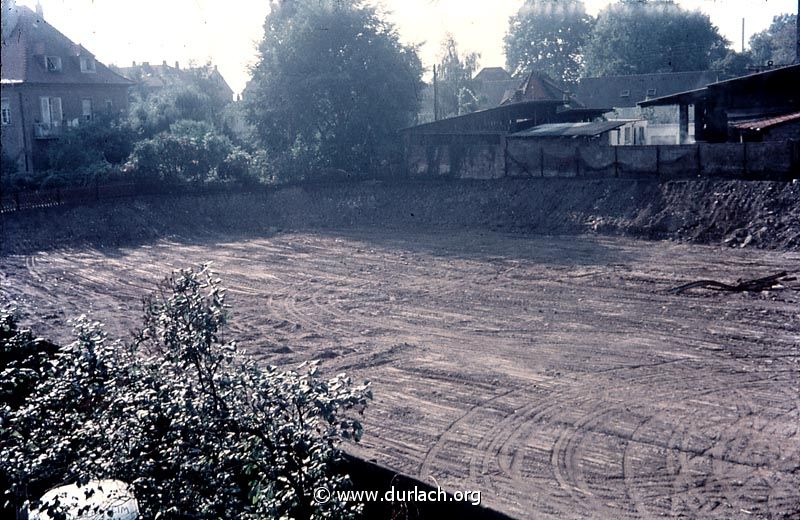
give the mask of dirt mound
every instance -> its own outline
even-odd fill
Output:
[[[139,243],[170,236],[201,238],[206,235],[262,234],[285,229],[366,227],[402,229],[478,228],[547,234],[601,233],[625,234],[652,239],[666,239],[765,248],[800,249],[800,183],[740,181],[676,181],[664,183],[625,179],[580,180],[576,179],[494,180],[486,181],[369,182],[292,186],[252,193],[159,197],[103,202],[92,206],[61,207],[3,215],[2,252],[6,254],[84,244],[101,247]]]

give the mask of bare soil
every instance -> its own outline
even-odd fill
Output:
[[[796,518],[800,516],[800,293],[787,288],[753,295],[697,290],[674,296],[667,289],[700,278],[729,282],[800,269],[800,252],[729,248],[582,235],[543,237],[486,230],[397,228],[393,230],[354,226],[340,231],[261,232],[256,236],[234,238],[222,232],[132,244],[125,247],[21,248],[0,258],[0,303],[15,302],[39,335],[65,342],[70,334],[66,319],[86,312],[123,338],[138,324],[142,298],[170,270],[211,260],[228,288],[233,313],[230,334],[262,361],[283,365],[319,358],[326,373],[345,372],[373,382],[375,398],[364,416],[365,438],[346,450],[452,491],[481,489],[484,504],[519,518],[652,518],[665,515],[704,518]]]
[[[572,179],[548,178],[477,181],[437,179],[308,184],[204,196],[152,196],[104,201],[91,205],[48,208],[0,215],[0,254],[23,253],[82,244],[92,247],[128,246],[166,237],[197,239],[205,234],[245,237],[278,230],[333,229],[376,227],[402,233],[410,229],[432,231],[443,229],[507,231],[523,234],[605,234],[723,245],[735,247],[800,250],[800,182],[705,180],[660,182],[644,179]]]

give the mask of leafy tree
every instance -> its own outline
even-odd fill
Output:
[[[508,30],[504,40],[507,68],[514,75],[523,75],[533,70],[541,71],[553,78],[566,83],[575,82],[579,77],[583,60],[583,49],[589,38],[593,25],[593,18],[585,12],[584,2],[580,0],[526,0],[517,13],[510,18]]]
[[[234,341],[224,338],[228,314],[224,291],[214,275],[204,266],[197,270],[183,270],[164,281],[161,290],[146,300],[144,324],[129,345],[109,341],[100,324],[81,318],[75,323],[76,341],[59,350],[20,407],[3,407],[0,453],[0,470],[10,483],[7,498],[36,497],[53,484],[111,478],[132,484],[144,518],[192,519],[353,518],[361,508],[356,504],[334,501],[324,504],[313,501],[312,491],[321,485],[334,492],[348,486],[348,477],[335,468],[340,456],[336,446],[341,439],[359,439],[362,429],[350,412],[363,409],[371,395],[368,385],[354,386],[343,374],[323,381],[313,365],[302,366],[299,371],[262,368],[244,357]],[[12,366],[3,371],[4,378],[21,377],[23,368]],[[15,337],[13,333],[0,335],[2,348]]]
[[[130,158],[130,164],[136,173],[139,181],[171,184],[190,183],[197,185],[221,181],[240,181],[248,182],[252,180],[249,167],[250,158],[246,152],[236,146],[224,135],[207,122],[190,120],[179,120],[171,125],[168,130],[148,139],[137,142]]]
[[[749,69],[753,64],[753,57],[752,53],[748,52],[739,53],[732,50],[728,50],[724,57],[713,62],[710,69],[719,72],[721,79],[725,79],[744,75],[748,73]]]
[[[796,58],[796,32],[797,14],[782,14],[774,17],[769,28],[752,36],[749,42],[755,64],[764,65],[771,61],[776,65],[785,65],[793,63]]]
[[[90,121],[82,122],[78,125],[67,130],[63,136],[54,142],[48,150],[49,165],[51,169],[60,170],[69,170],[97,162],[106,162],[110,164],[121,164],[127,159],[133,147],[136,135],[127,122],[114,117],[98,115]]]
[[[92,185],[96,182],[107,181],[116,175],[115,167],[120,165],[127,159],[136,139],[136,134],[125,121],[108,115],[98,114],[90,121],[83,121],[78,125],[67,128],[63,135],[48,146],[46,158],[35,172],[16,171],[7,173],[3,169],[2,188],[12,190],[31,190]]]
[[[358,172],[378,172],[400,156],[398,130],[413,123],[421,87],[422,67],[415,48],[400,44],[395,28],[377,15],[374,8],[365,6],[363,0],[297,0],[292,2],[274,2],[265,22],[265,35],[259,46],[259,59],[253,70],[252,88],[247,100],[249,119],[260,143],[288,174],[299,176],[328,167]]]
[[[477,69],[477,61],[480,56],[476,53],[469,53],[463,56],[459,55],[457,44],[452,34],[447,34],[442,43],[442,51],[438,68],[438,75],[437,82],[439,118],[443,118],[458,115],[475,111],[478,107],[475,84],[472,78]]]
[[[584,74],[590,76],[616,75],[706,70],[715,60],[725,57],[727,41],[721,36],[717,27],[713,25],[708,16],[698,11],[686,11],[670,0],[654,1],[637,0],[622,2],[610,5],[600,12],[585,53]]]
[[[184,120],[202,121],[220,128],[224,106],[218,98],[194,84],[177,84],[168,86],[147,96],[137,95],[129,108],[129,114],[131,125],[141,136],[146,138],[167,130],[175,121]]]

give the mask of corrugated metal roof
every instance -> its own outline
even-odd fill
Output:
[[[785,123],[797,120],[800,120],[800,112],[796,112],[788,114],[780,116],[763,119],[740,122],[732,125],[733,126],[741,130],[760,130],[765,129]]]
[[[589,137],[596,136],[624,125],[631,121],[623,120],[617,120],[615,121],[606,121],[574,123],[561,123],[540,125],[527,130],[511,134],[511,137]]]

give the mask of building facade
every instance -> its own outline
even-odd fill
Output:
[[[46,167],[46,157],[49,144],[62,135],[66,128],[90,121],[102,114],[115,115],[127,110],[129,89],[133,83],[97,61],[92,53],[70,40],[45,20],[39,7],[35,12],[25,6],[15,6],[12,2],[3,13],[2,53],[0,67],[2,72],[1,89],[2,153],[16,163],[18,169],[29,172]]]

